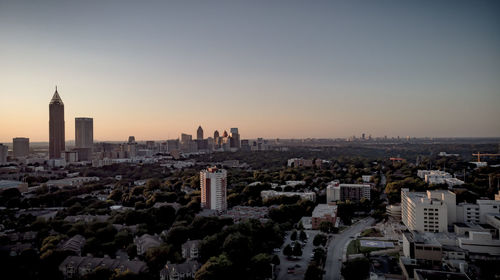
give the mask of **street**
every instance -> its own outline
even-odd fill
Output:
[[[350,227],[340,234],[336,234],[330,244],[328,249],[326,262],[325,269],[326,272],[323,279],[326,280],[337,280],[341,279],[341,269],[342,263],[343,251],[347,243],[353,239],[349,237],[354,236],[373,224],[375,220],[371,217],[368,217],[361,220],[357,223]]]

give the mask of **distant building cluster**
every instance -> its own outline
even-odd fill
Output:
[[[436,170],[418,170],[417,172],[417,176],[424,180],[426,183],[431,184],[446,184],[450,187],[451,187],[464,184],[464,181],[458,179],[453,177],[450,173],[444,171]]]
[[[101,167],[115,163],[145,161],[157,155],[169,155],[176,159],[195,153],[205,153],[221,151],[235,151],[239,150],[252,151],[262,151],[277,148],[266,140],[259,138],[254,140],[242,139],[238,128],[231,128],[220,133],[216,130],[212,137],[207,137],[200,125],[196,131],[196,138],[189,134],[182,133],[179,138],[157,142],[153,141],[137,142],[134,136],[130,136],[126,143],[114,143],[108,142],[94,143],[94,119],[89,117],[75,117],[75,142],[74,147],[67,147],[65,135],[65,108],[64,103],[56,87],[54,94],[49,103],[49,133],[48,160],[45,151],[37,152],[30,151],[30,139],[25,137],[17,137],[13,139],[12,153],[9,157],[9,149],[7,145],[0,144],[0,165],[6,164],[10,161],[15,161],[27,164],[34,163],[45,163],[51,167],[64,167],[68,165],[84,165],[90,163],[95,167]]]

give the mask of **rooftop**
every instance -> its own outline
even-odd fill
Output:
[[[326,215],[330,215],[335,216],[337,212],[337,205],[322,204],[318,204],[313,211],[312,216],[313,217],[323,217]]]
[[[432,270],[414,269],[415,279],[436,280],[446,279],[449,280],[470,280],[470,278],[464,273],[455,272],[439,271]]]
[[[19,186],[20,184],[24,184],[24,183],[20,181],[6,180],[0,180],[0,188],[13,188]]]

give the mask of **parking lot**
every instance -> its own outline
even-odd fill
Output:
[[[308,265],[311,259],[311,255],[313,252],[314,247],[313,242],[314,237],[320,232],[316,230],[304,230],[309,237],[306,243],[302,249],[302,257],[298,260],[288,260],[286,256],[283,253],[283,248],[288,244],[293,243],[290,239],[291,232],[287,232],[287,236],[285,242],[281,248],[281,252],[277,253],[280,258],[280,263],[278,276],[278,280],[292,279],[293,280],[304,279],[304,275]],[[288,267],[294,267],[294,273],[288,273]]]

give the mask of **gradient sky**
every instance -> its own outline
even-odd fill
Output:
[[[206,135],[232,127],[239,127],[242,138],[265,137],[273,138],[342,137],[364,133],[376,136],[417,136],[453,137],[500,136],[500,1],[168,1],[0,1],[0,141],[11,142],[13,137],[24,136],[36,141],[48,141],[48,105],[56,85],[65,104],[66,140],[74,139],[74,117],[85,116],[94,117],[94,136],[96,140],[125,140],[132,134],[139,140],[177,138],[182,131],[195,135],[197,126],[202,124]]]

